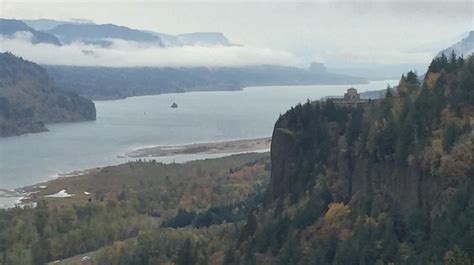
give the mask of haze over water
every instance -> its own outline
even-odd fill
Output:
[[[134,97],[121,100],[96,102],[97,120],[89,122],[48,124],[49,132],[12,137],[0,138],[0,189],[12,189],[52,179],[64,173],[96,167],[122,163],[133,159],[121,157],[125,152],[144,146],[169,145],[251,138],[271,136],[274,124],[279,114],[287,111],[290,107],[307,100],[316,100],[329,95],[342,95],[351,86],[357,88],[359,92],[383,89],[389,84],[393,86],[398,82],[390,79],[389,81],[374,81],[365,85],[329,85],[305,86],[252,87],[239,91],[199,92]],[[204,157],[201,155],[181,155],[176,157],[160,158],[156,160],[166,162],[175,161],[179,162]],[[180,106],[176,110],[169,107],[174,101]]]

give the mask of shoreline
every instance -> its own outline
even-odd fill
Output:
[[[177,145],[157,146],[138,148],[124,154],[122,158],[129,158],[129,162],[135,159],[169,158],[168,161],[158,161],[166,164],[171,163],[176,163],[173,157],[186,156],[197,156],[177,163],[184,163],[209,158],[225,157],[237,154],[268,152],[270,148],[271,137],[264,137],[262,138],[232,140],[216,142],[207,142],[191,144]],[[48,184],[64,179],[83,176],[99,172],[101,169],[112,166],[119,166],[128,162],[125,162],[116,164],[71,171],[71,172],[57,174],[57,177],[13,189],[0,189],[0,209],[5,209],[17,207],[22,207],[31,203],[35,194],[47,195],[40,191],[47,191]]]
[[[140,170],[135,171],[143,174],[142,169],[146,171],[152,168],[160,168],[165,171],[155,171],[154,174],[173,174],[179,177],[183,170],[188,170],[198,164],[209,166],[209,170],[216,167],[215,160],[230,161],[253,161],[269,155],[268,150],[260,150],[263,152],[246,152],[235,154],[226,154],[221,156],[191,160],[181,163],[162,163],[151,160],[139,161],[130,161],[126,163],[96,169],[80,175],[70,175],[61,177],[21,188],[22,194],[21,201],[15,205],[8,207],[0,207],[1,208],[9,208],[29,206],[34,206],[38,202],[44,200],[53,205],[59,206],[61,205],[86,203],[92,199],[96,200],[107,197],[112,198],[116,195],[122,184],[130,181],[139,181],[135,178],[130,178],[130,171],[143,165]],[[196,174],[195,170],[187,173],[192,175]],[[222,165],[226,165],[225,161]]]
[[[271,137],[264,137],[264,138],[233,140],[215,142],[210,142],[190,144],[178,145],[157,146],[138,148],[132,151],[125,153],[124,156],[130,158],[146,158],[169,157],[180,155],[196,155],[201,154],[206,155],[230,153],[254,152],[256,151],[270,149]]]

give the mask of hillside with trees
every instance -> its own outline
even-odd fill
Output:
[[[386,99],[369,102],[366,106],[357,108],[338,107],[332,102],[314,102],[296,106],[278,119],[273,135],[271,161],[272,165],[271,180],[264,206],[258,208],[250,214],[237,242],[227,252],[225,264],[472,264],[474,257],[474,135],[472,129],[474,118],[474,57],[458,58],[454,54],[449,58],[443,55],[432,61],[423,81],[419,79],[416,73],[410,72],[402,76],[396,92],[387,91]]]
[[[82,96],[94,99],[114,99],[134,96],[195,91],[204,91],[237,90],[250,86],[293,85],[341,84],[367,83],[366,79],[328,72],[324,67],[320,69],[304,69],[295,67],[272,65],[263,65],[231,67],[119,67],[52,66],[43,66],[58,85]]]
[[[61,264],[82,264],[82,256],[90,256],[94,264],[198,264],[219,264],[224,256],[225,238],[237,231],[237,224],[245,220],[247,213],[261,201],[269,179],[269,168],[268,153],[250,153],[215,159],[194,161],[183,164],[164,164],[151,160],[139,160],[116,166],[107,167],[78,176],[56,179],[44,184],[43,189],[36,185],[25,189],[32,194],[29,202],[37,202],[35,207],[0,209],[0,265],[17,265],[40,264],[61,260]],[[46,197],[64,189],[73,196],[66,198]]]
[[[49,77],[44,69],[38,65],[15,56],[10,53],[0,53],[0,137],[45,131],[46,130],[45,123],[50,123],[72,121],[95,120],[96,116],[95,104],[90,100],[81,97],[74,93],[64,91],[56,87],[54,83]]]
[[[335,104],[332,100],[297,105],[276,120],[270,157],[265,154],[248,154],[169,165],[143,160],[95,170],[84,175],[54,180],[45,184],[46,188],[33,187],[27,190],[38,206],[0,210],[0,264],[41,264],[58,260],[55,264],[87,264],[175,264],[179,265],[210,264],[299,264],[426,264],[471,265],[474,257],[474,134],[472,128],[474,121],[474,58],[447,57],[442,55],[432,61],[422,81],[414,71],[402,76],[396,90],[388,90],[384,98],[356,107]],[[46,196],[64,190],[73,195],[67,198],[51,198]]]

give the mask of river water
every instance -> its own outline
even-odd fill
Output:
[[[351,86],[357,88],[359,92],[383,89],[389,84],[393,86],[398,82],[394,80],[376,81],[361,85],[274,86],[270,87],[250,87],[240,91],[197,92],[134,97],[121,100],[103,101],[96,101],[97,121],[54,124],[47,125],[49,132],[4,138],[0,138],[0,207],[3,199],[1,189],[12,189],[55,178],[61,174],[96,167],[122,163],[131,159],[123,157],[124,153],[140,147],[162,145],[172,145],[225,140],[253,138],[271,136],[274,124],[280,113],[286,112],[290,107],[308,99],[316,100],[329,95],[341,95]],[[199,155],[182,155],[173,157],[164,157],[156,160],[167,162],[174,160],[178,162],[201,158]],[[169,108],[174,101],[178,104],[178,108]]]

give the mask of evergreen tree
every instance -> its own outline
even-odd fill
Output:
[[[444,258],[444,261],[445,265],[468,265],[470,264],[469,259],[467,253],[462,250],[457,246],[456,245],[453,249],[447,252]]]
[[[186,239],[186,240],[178,253],[176,261],[176,265],[191,265],[195,264],[193,258],[193,251],[192,247],[193,247],[190,239]]]
[[[459,133],[459,129],[453,122],[449,122],[446,127],[443,134],[443,139],[442,144],[443,142],[443,150],[449,153],[454,145]]]

